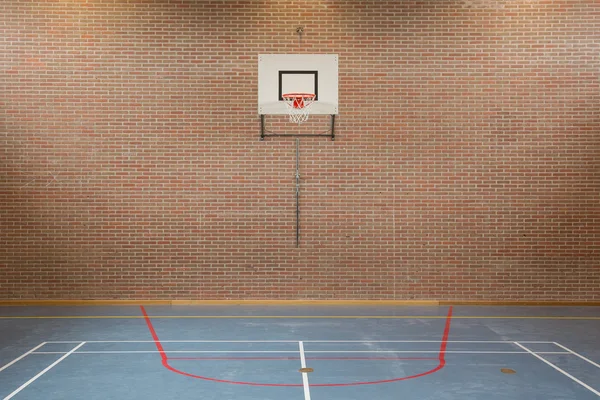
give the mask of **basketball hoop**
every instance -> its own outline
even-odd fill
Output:
[[[285,93],[287,94],[282,94],[282,98],[286,105],[288,110],[288,114],[291,122],[297,123],[299,124],[306,121],[309,117],[310,111],[311,106],[315,100],[316,95],[309,93]]]

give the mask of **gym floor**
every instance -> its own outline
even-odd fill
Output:
[[[491,307],[457,306],[452,307],[376,306],[140,306],[60,307],[0,307],[0,399],[104,399],[161,399],[312,400],[507,399],[575,399],[588,400],[600,398],[600,307]]]

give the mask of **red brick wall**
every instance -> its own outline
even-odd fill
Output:
[[[0,299],[377,299],[600,300],[600,3],[595,0],[334,1],[124,0],[1,0],[0,7]],[[256,88],[259,53],[330,53],[339,55],[340,101],[336,142],[321,138],[301,139],[301,248],[295,248],[295,140],[286,137],[259,141]],[[305,27],[301,41],[294,30]]]

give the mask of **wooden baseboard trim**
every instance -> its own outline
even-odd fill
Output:
[[[0,306],[133,306],[146,305],[169,306],[232,306],[237,305],[241,306],[250,305],[281,306],[438,306],[439,301],[419,300],[116,300],[43,300],[39,299],[31,300],[24,299],[20,300],[0,300]]]
[[[265,300],[160,300],[121,300],[117,299],[103,300],[76,299],[62,300],[25,299],[17,300],[0,300],[0,306],[134,306],[145,305],[168,306],[247,306],[252,305],[275,306],[424,306],[428,307],[445,306],[538,306],[542,307],[557,306],[600,306],[600,301],[535,301],[531,300],[515,301],[460,300]]]
[[[22,300],[0,300],[0,306],[129,306],[150,305],[171,305],[171,300],[91,300],[41,300],[37,299],[33,300],[28,300],[24,299]]]
[[[439,302],[434,300],[173,300],[171,305],[257,305],[280,306],[438,306]]]
[[[545,307],[558,306],[600,306],[600,301],[536,301],[532,300],[512,301],[488,301],[478,300],[474,301],[468,300],[444,300],[439,302],[439,306],[514,306],[541,306]]]

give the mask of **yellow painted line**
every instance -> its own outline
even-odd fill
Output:
[[[375,315],[334,315],[312,316],[302,315],[298,316],[280,315],[254,315],[250,316],[246,315],[158,315],[149,317],[152,319],[446,319],[448,316],[417,316],[407,315],[397,316]],[[600,320],[600,316],[500,316],[452,316],[452,319],[511,319],[534,320]],[[144,316],[137,316],[127,315],[125,316],[113,315],[80,316],[75,315],[71,316],[0,316],[0,319],[144,319]]]

